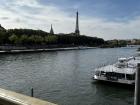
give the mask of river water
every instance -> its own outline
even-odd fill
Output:
[[[45,52],[33,53],[11,54],[0,54],[0,88],[4,88],[28,95],[30,95],[30,90],[33,86],[34,90],[34,96],[38,98],[42,99],[62,105],[133,105],[134,91],[133,89],[126,88],[119,86],[100,84],[96,83],[92,80],[93,74],[94,69],[102,65],[107,64],[112,64],[116,62],[118,57],[128,57],[134,55],[137,49],[123,48],[115,48],[111,49],[100,49],[78,50],[65,51]]]

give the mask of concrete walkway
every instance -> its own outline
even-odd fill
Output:
[[[0,88],[0,105],[57,105],[46,101],[35,98],[21,94],[7,90],[3,89]]]

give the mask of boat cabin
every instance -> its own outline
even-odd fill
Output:
[[[117,62],[116,67],[121,68],[127,67],[128,65],[127,64],[127,60],[128,62],[127,58],[119,58],[118,60],[118,64]]]
[[[100,76],[106,77],[107,80],[116,80],[117,81],[119,79],[131,80],[135,80],[135,73],[130,74],[115,72],[110,72],[100,71],[96,71],[96,74],[94,75],[98,76],[102,77]]]

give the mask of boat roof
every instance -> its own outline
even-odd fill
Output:
[[[140,64],[140,57],[133,57],[135,58],[130,60],[126,63],[130,64],[134,64],[136,67],[139,62]]]
[[[136,68],[119,68],[114,65],[107,65],[109,66],[105,66],[98,69],[98,71],[111,72],[119,73],[126,74],[134,74],[136,70]]]
[[[130,60],[127,62],[129,66],[127,67],[126,67],[122,68],[124,67],[120,68],[116,67],[115,64],[111,65],[109,65],[96,69],[99,71],[109,72],[113,72],[127,74],[134,74],[136,71],[137,64],[140,63],[140,57],[135,57],[135,58]],[[132,66],[131,67],[131,65],[132,65]]]
[[[126,58],[118,58],[118,60],[124,61],[128,59]]]

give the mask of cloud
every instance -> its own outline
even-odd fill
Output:
[[[45,5],[40,3],[39,0],[18,0],[20,1],[14,0],[6,0],[5,5],[0,5],[0,23],[6,28],[24,28],[41,29],[49,32],[50,26],[52,23],[53,25],[54,31],[57,33],[69,33],[74,32],[75,28],[75,14],[74,12],[72,17],[68,12],[62,10],[61,8],[53,5],[45,4]],[[140,16],[138,16],[130,20],[126,21],[118,21],[120,22],[114,21],[107,21],[103,18],[98,18],[85,16],[81,14],[80,15],[80,28],[81,34],[84,34],[90,36],[95,36],[100,37],[106,39],[121,39],[140,38],[140,29],[139,31],[140,23]],[[6,19],[3,18],[6,17]]]
[[[36,7],[40,7],[39,2],[38,1],[40,0],[7,0],[10,2],[8,3],[16,6],[23,6]]]
[[[126,22],[114,22],[106,21],[103,19],[91,19],[83,21],[84,26],[81,27],[83,32],[84,33],[90,35],[95,35],[99,37],[103,37],[105,39],[127,39],[136,38],[140,38],[140,29],[139,31],[140,23],[140,17],[135,18],[134,20],[130,20]],[[87,28],[89,29],[86,29]]]
[[[2,20],[8,20],[10,18],[8,17],[1,17]]]

